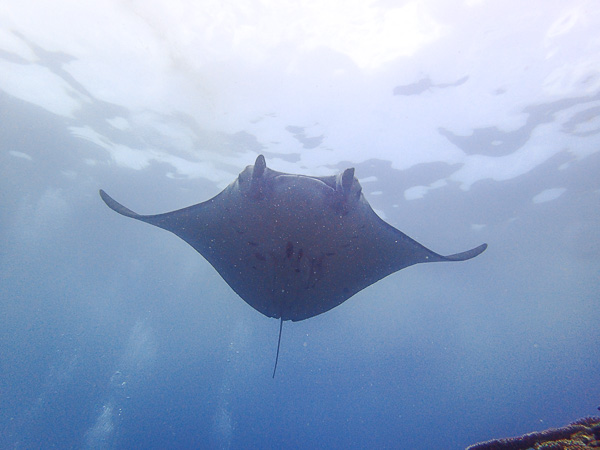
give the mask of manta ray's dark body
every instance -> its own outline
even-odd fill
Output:
[[[102,198],[110,208],[123,215],[143,221],[170,231],[184,240],[207,259],[234,291],[247,303],[265,316],[286,320],[299,321],[321,314],[339,305],[361,290],[392,273],[417,263],[469,260],[486,250],[486,243],[464,252],[446,256],[439,255],[410,238],[378,217],[362,194],[360,183],[354,176],[354,169],[348,169],[336,176],[313,177],[279,172],[267,168],[264,157],[260,155],[253,166],[248,166],[233,183],[212,199],[177,211],[155,215],[140,215],[126,208],[101,191]]]

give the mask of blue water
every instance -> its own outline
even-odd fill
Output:
[[[482,126],[468,134],[441,127],[434,133],[481,165],[476,174],[487,174],[489,159],[505,165],[504,156],[523,154],[506,167],[514,167],[546,146],[554,152],[518,175],[503,178],[483,175],[466,188],[466,178],[451,179],[463,165],[435,160],[402,168],[396,154],[387,159],[363,150],[319,167],[337,171],[353,165],[369,202],[391,224],[435,251],[448,255],[488,242],[488,251],[466,263],[416,265],[383,279],[326,314],[296,323],[284,322],[277,376],[271,379],[280,324],[259,314],[240,299],[198,253],[170,233],[114,214],[98,197],[100,187],[139,213],[166,212],[212,198],[262,151],[273,170],[309,173],[299,155],[328,155],[326,134],[305,136],[296,123],[288,122],[290,138],[298,141],[297,153],[278,153],[276,144],[239,130],[210,134],[189,116],[155,113],[159,131],[106,125],[116,117],[134,118],[136,111],[95,97],[73,76],[59,70],[68,51],[44,54],[38,47],[38,67],[46,67],[80,95],[91,95],[73,115],[48,110],[48,101],[0,90],[0,448],[291,448],[343,448],[459,449],[480,441],[559,426],[596,412],[600,402],[600,189],[599,92],[587,86],[587,94],[553,96],[516,108],[527,118],[512,130]],[[470,89],[471,80],[462,73],[420,88],[426,75],[386,86],[389,102],[410,102],[410,108],[452,89]],[[158,156],[139,166],[125,148],[160,149],[185,160],[184,144],[170,139],[186,126],[194,130],[194,154],[188,166]],[[215,177],[183,175],[206,160],[213,164]],[[87,126],[122,147],[108,147],[81,134]],[[404,193],[417,186],[431,186],[442,178],[447,183],[430,189],[419,199]],[[367,125],[360,135],[376,149],[379,130]],[[3,63],[30,67],[7,48],[0,56]]]

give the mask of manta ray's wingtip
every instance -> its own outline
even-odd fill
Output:
[[[471,259],[479,255],[486,250],[488,246],[486,242],[476,247],[467,251],[451,255],[445,256],[444,255],[444,259],[450,261],[463,261]]]
[[[109,196],[103,189],[99,189],[99,194],[102,199],[107,205],[108,206],[112,208],[110,209],[114,209],[111,205],[112,203],[116,203],[116,201]]]
[[[116,212],[125,216],[134,218],[138,218],[139,216],[138,214],[120,204],[106,193],[104,190],[100,189],[99,192],[100,196],[107,206]]]

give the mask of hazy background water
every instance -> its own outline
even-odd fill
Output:
[[[599,294],[600,240],[600,9],[594,1],[518,1],[292,2],[245,1],[226,5],[221,2],[28,2],[8,0],[0,9],[0,446],[10,448],[60,447],[119,448],[461,448],[473,442],[562,425],[595,412],[600,402]],[[415,266],[388,277],[326,314],[298,323],[285,323],[277,378],[271,379],[279,324],[248,307],[192,248],[167,232],[115,215],[98,198],[99,187],[141,214],[163,212],[204,201],[220,191],[262,152],[274,170],[322,176],[354,166],[366,197],[385,220],[432,249],[446,255],[488,242],[488,251],[466,263]]]

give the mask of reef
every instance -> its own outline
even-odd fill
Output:
[[[533,432],[517,437],[492,440],[472,445],[467,448],[467,450],[526,450],[530,449],[539,450],[569,450],[600,449],[600,417],[588,417],[578,420],[562,428],[554,428],[538,432]]]

